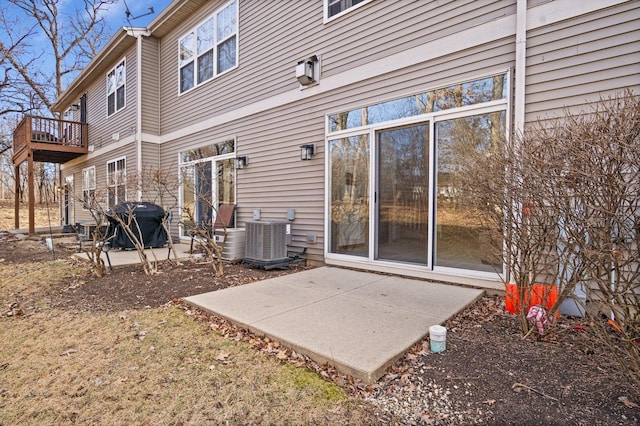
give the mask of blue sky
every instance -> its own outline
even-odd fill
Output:
[[[115,3],[107,6],[103,16],[105,20],[106,27],[103,36],[102,45],[106,44],[113,36],[119,28],[131,25],[135,27],[145,27],[170,4],[172,0],[117,0]],[[39,65],[37,71],[40,75],[37,79],[41,81],[54,75],[54,65],[50,45],[42,32],[28,39],[22,60],[24,64],[36,58]],[[17,39],[34,25],[34,21],[30,19],[23,19],[23,12],[18,8],[10,4],[4,0],[0,0],[0,8],[8,19],[14,26],[9,33],[0,32],[0,39],[10,46],[9,37]],[[65,20],[72,19],[75,15],[74,10],[83,8],[83,0],[58,0],[58,10],[62,18],[59,22],[64,26]],[[76,73],[65,76],[64,81],[65,86],[71,82]],[[127,19],[125,1],[131,13],[129,21]],[[152,14],[148,14],[150,6],[155,10]],[[67,61],[73,62],[73,58],[68,58]]]
[[[171,0],[126,0],[126,2],[132,15],[131,18],[131,24],[136,27],[144,27],[150,22],[171,3]],[[109,5],[105,15],[110,34],[109,39],[118,28],[129,25],[126,19],[125,8],[125,0],[118,0],[114,5]],[[64,0],[70,5],[77,4],[81,5],[83,1],[75,0]],[[149,12],[149,7],[153,7],[155,13],[145,16],[141,16]],[[132,18],[140,16],[140,18],[134,19]]]

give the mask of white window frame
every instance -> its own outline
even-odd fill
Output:
[[[178,94],[181,95],[190,91],[238,67],[239,53],[239,0],[231,0],[216,10],[183,35],[178,41]],[[218,31],[219,29],[218,16],[221,12],[235,3],[235,27],[234,31],[222,38],[218,39]],[[233,38],[235,38],[234,65],[223,71],[218,70],[218,63],[220,47]],[[198,43],[198,30],[205,27],[211,21],[213,21],[213,39],[205,50],[199,52],[197,47]],[[212,72],[211,76],[201,81],[198,81],[199,63],[198,59],[208,54],[212,54]],[[182,91],[182,69],[190,65],[192,63],[193,71],[193,82],[192,86]],[[190,49],[192,52],[190,58],[183,60],[181,57],[181,47],[188,45],[182,43],[190,37],[192,38]]]
[[[125,202],[127,197],[126,184],[126,155],[109,161],[106,164],[106,189],[107,187],[106,202],[107,206],[111,208],[117,204]],[[118,199],[118,188],[122,186],[124,189],[124,199],[122,200]],[[115,182],[112,182],[112,172],[110,172],[109,167],[113,164],[114,166]],[[110,198],[110,190],[113,188],[114,199],[112,204]],[[122,163],[122,170],[117,166]],[[122,179],[118,179],[121,175]]]
[[[83,202],[82,209],[85,210],[89,210],[89,206],[88,201],[92,198],[90,197],[95,197],[96,183],[96,166],[91,166],[86,168],[82,169],[82,198]]]
[[[126,107],[126,58],[121,59],[123,60],[118,61],[116,65],[106,74],[106,98],[107,106],[106,109],[108,118]],[[122,87],[122,106],[118,109],[118,90]],[[114,98],[114,109],[111,113],[109,110],[109,99],[112,95]],[[121,65],[123,71],[121,80],[118,79],[118,69]],[[114,84],[112,88],[109,87],[109,81],[112,74],[114,79]]]
[[[355,10],[360,7],[373,1],[374,0],[364,0],[357,4],[345,7],[342,11],[331,16],[329,16],[329,6],[335,3],[343,2],[348,3],[352,2],[352,0],[323,0],[323,7],[324,23],[326,23]]]

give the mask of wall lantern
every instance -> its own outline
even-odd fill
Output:
[[[248,164],[248,157],[246,156],[240,156],[236,158],[235,159],[235,168],[238,169],[244,169]]]
[[[296,66],[296,78],[301,86],[308,86],[319,82],[320,78],[320,58],[317,54],[311,57],[302,61],[299,61]]]
[[[74,111],[78,111],[80,109],[80,105],[76,104],[72,104],[71,106],[71,110]]]
[[[300,146],[301,152],[301,160],[311,160],[313,155],[315,155],[316,151],[316,145],[314,144],[306,144]]]

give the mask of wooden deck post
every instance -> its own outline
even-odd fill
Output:
[[[28,180],[29,202],[28,200],[29,208],[29,235],[35,235],[35,204],[34,181],[34,174],[33,153],[29,151],[28,156]]]
[[[14,221],[15,229],[19,229],[20,223],[19,217],[20,207],[20,163],[14,166],[15,173],[14,174],[15,178],[14,191]]]

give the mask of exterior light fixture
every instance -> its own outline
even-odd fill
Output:
[[[308,86],[319,82],[320,78],[320,58],[317,54],[313,56],[297,63],[296,68],[296,78],[302,87]]]
[[[76,104],[72,104],[71,106],[71,110],[74,111],[78,111],[80,109],[80,105]]]
[[[248,157],[246,156],[240,156],[236,158],[235,159],[235,168],[238,169],[244,169],[248,164]]]
[[[315,155],[316,151],[316,145],[314,144],[306,144],[300,146],[301,152],[301,160],[311,160],[313,155]]]

